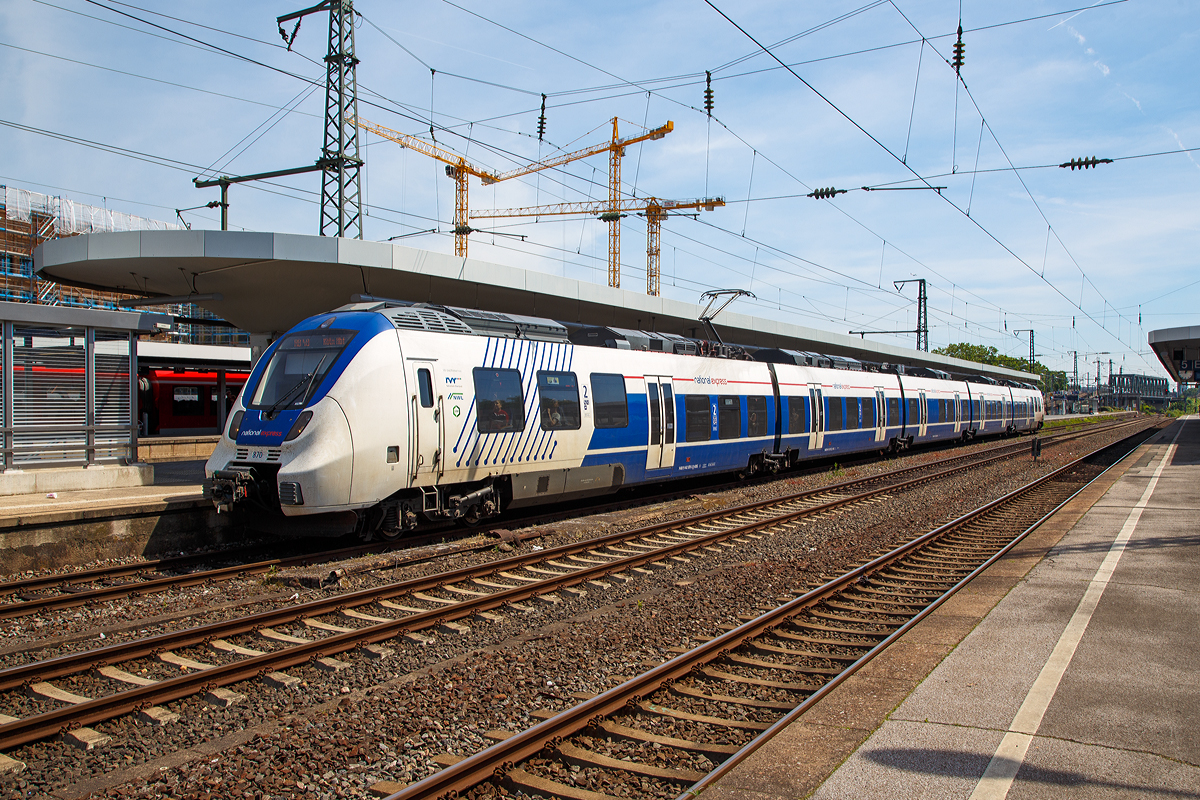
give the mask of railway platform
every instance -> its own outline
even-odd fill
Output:
[[[226,517],[218,516],[202,494],[203,460],[155,463],[153,485],[0,496],[0,574],[13,574],[24,570],[66,566],[94,560],[128,556],[153,556],[222,542],[228,526]]]
[[[1195,632],[1200,610],[1200,495],[1200,419],[1194,416],[1173,423],[1088,487],[1008,554],[835,690],[820,704],[761,747],[703,795],[710,799],[968,798],[978,800],[1078,797],[1200,798],[1200,671],[1196,669]]]

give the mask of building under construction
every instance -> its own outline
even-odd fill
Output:
[[[93,233],[150,230],[181,230],[184,226],[149,219],[76,202],[64,197],[46,195],[0,184],[0,300],[48,305],[110,309],[120,309],[119,301],[130,295],[62,285],[39,277],[33,270],[33,252],[37,246],[48,240]],[[182,322],[169,335],[173,341],[194,344],[247,344],[246,334],[228,327]],[[148,309],[168,314],[181,320],[216,319],[210,312],[190,304],[176,304]]]

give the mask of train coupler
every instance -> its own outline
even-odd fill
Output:
[[[234,504],[248,498],[254,479],[250,469],[235,469],[216,470],[211,480],[205,482],[205,495],[212,500],[218,513],[226,513],[232,511]]]

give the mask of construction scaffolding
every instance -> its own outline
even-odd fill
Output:
[[[33,271],[33,253],[35,248],[47,240],[91,233],[146,230],[182,230],[184,226],[150,219],[75,202],[65,197],[46,195],[0,184],[0,300],[58,306],[120,309],[119,301],[131,295],[66,286],[42,279]],[[198,320],[216,319],[213,314],[195,305],[172,304],[147,309],[190,320],[175,327],[171,340],[192,344],[248,345],[248,335],[231,328],[204,324]]]

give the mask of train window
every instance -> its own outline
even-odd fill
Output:
[[[606,374],[592,373],[590,377],[592,387],[594,404],[594,424],[596,428],[623,428],[628,426],[628,408],[624,377],[618,374]]]
[[[788,431],[789,434],[799,434],[806,433],[808,430],[806,415],[806,399],[802,397],[795,396],[787,398],[789,414]]]
[[[285,336],[271,358],[249,406],[258,409],[265,409],[272,413],[283,408],[303,408],[320,386],[324,377],[342,352],[354,337],[356,331],[327,329],[304,331]]]
[[[422,368],[417,371],[419,398],[420,405],[425,408],[431,408],[433,405],[433,391],[431,373],[429,369]]]
[[[647,381],[647,394],[649,410],[650,439],[649,444],[653,446],[661,444],[662,423],[661,416],[661,408],[658,383],[651,381]]]
[[[844,407],[843,398],[837,397],[831,397],[827,399],[827,409],[825,429],[828,432],[840,431],[844,429],[843,417],[844,415]]]
[[[575,430],[581,427],[581,418],[578,387],[576,376],[573,372],[554,372],[540,371],[536,374],[541,407],[541,426],[543,430]]]
[[[920,424],[920,400],[914,398],[908,400],[907,417],[907,425],[912,426],[916,426]]]
[[[900,402],[899,398],[887,398],[887,424],[895,426],[900,424]]]
[[[723,439],[732,439],[741,437],[741,406],[740,397],[734,396],[720,396],[718,400],[718,438]]]
[[[766,436],[768,427],[767,412],[767,402],[765,397],[759,396],[747,397],[748,425],[748,437]]]
[[[204,412],[203,403],[201,399],[201,388],[197,386],[178,386],[173,388],[172,407],[172,415],[177,416],[202,416]]]
[[[522,379],[519,370],[507,369],[474,368],[473,375],[476,399],[477,429],[480,433],[514,432],[524,430],[525,424]]]
[[[862,427],[869,429],[877,427],[875,417],[876,407],[875,398],[862,398]]]
[[[710,399],[709,395],[685,395],[685,438],[687,442],[700,441],[706,441],[711,438],[712,422]]]

